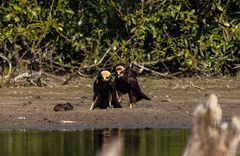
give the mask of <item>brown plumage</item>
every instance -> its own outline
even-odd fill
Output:
[[[108,107],[118,108],[122,108],[122,107],[118,101],[116,95],[116,90],[114,84],[113,80],[112,82],[112,77],[110,72],[106,70],[102,70],[94,82],[93,88],[94,94],[93,98],[93,102],[90,108],[90,110],[92,110],[97,107],[98,107],[101,109],[105,109]]]
[[[144,94],[141,90],[139,86],[138,81],[135,75],[129,70],[124,70],[126,69],[122,66],[117,66],[116,69],[117,76],[115,79],[115,84],[118,94],[120,100],[122,98],[120,97],[124,94],[128,93],[130,102],[130,108],[132,108],[132,104],[137,102],[143,99],[150,100],[150,98]]]

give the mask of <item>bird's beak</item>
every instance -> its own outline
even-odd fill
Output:
[[[122,75],[121,74],[118,70],[116,74],[118,78]]]
[[[102,79],[105,81],[109,81],[110,78],[108,77]]]
[[[118,78],[124,75],[122,73],[118,73],[117,76]]]
[[[104,77],[103,75],[103,81],[105,81],[105,82],[110,80],[111,77],[109,76]]]

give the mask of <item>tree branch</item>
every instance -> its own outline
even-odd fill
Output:
[[[152,70],[146,67],[135,62],[132,62],[132,64],[141,69],[144,70],[151,72],[152,74],[166,78],[172,78],[172,76],[167,73],[161,73],[154,70]]]

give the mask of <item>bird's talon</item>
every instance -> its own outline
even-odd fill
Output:
[[[132,109],[133,107],[132,103],[131,105],[130,103],[129,108]]]

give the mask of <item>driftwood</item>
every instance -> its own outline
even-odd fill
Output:
[[[188,80],[185,80],[185,81],[187,84],[186,85],[182,85],[178,84],[174,87],[173,86],[172,90],[175,90],[179,88],[184,89],[184,90],[190,88],[188,87],[192,87],[200,90],[204,90],[205,88],[195,85],[192,81]]]
[[[16,83],[21,82],[21,81],[26,82],[27,82],[32,85],[37,86],[43,86],[43,84],[41,80],[41,78],[43,74],[43,70],[41,68],[40,70],[36,72],[37,71],[25,72],[18,75],[13,78],[15,84]]]
[[[29,72],[25,72],[23,73],[22,73],[14,77],[14,82],[18,82],[23,79],[29,78],[30,76]]]
[[[193,125],[190,137],[185,151],[183,156],[236,156],[240,154],[236,152],[239,145],[240,139],[240,121],[238,117],[233,117],[232,119],[231,126],[226,123],[222,122],[222,111],[220,106],[218,103],[217,95],[211,94],[206,104],[200,105],[195,109],[194,114]]]
[[[198,89],[203,90],[204,90],[204,88],[199,86],[196,86],[192,81],[188,81],[187,79],[187,83],[190,83],[191,86]]]

